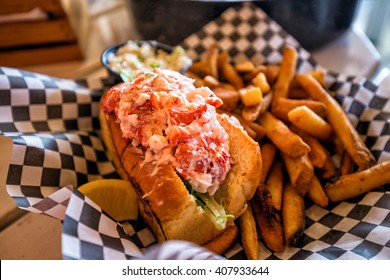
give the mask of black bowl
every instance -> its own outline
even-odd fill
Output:
[[[115,54],[119,48],[123,47],[128,41],[115,45],[110,47],[105,50],[104,51],[101,56],[101,61],[103,65],[107,71],[109,76],[109,80],[110,84],[116,84],[120,83],[124,81],[119,73],[110,67],[108,59],[110,54]],[[151,45],[156,51],[158,50],[162,50],[168,53],[171,53],[174,49],[175,48],[167,44],[161,43],[157,41],[153,40],[137,40],[134,42],[136,42],[140,45],[145,43]],[[183,73],[187,70],[188,67],[185,67],[178,72]]]

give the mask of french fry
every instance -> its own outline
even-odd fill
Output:
[[[267,111],[271,104],[273,96],[272,92],[269,93],[264,96],[263,97],[263,101],[261,102],[261,106],[259,111],[259,115],[260,115],[266,111]]]
[[[245,60],[247,61],[244,61],[237,63],[234,65],[237,71],[237,72],[242,73],[248,73],[256,70],[256,68],[254,64],[249,60]]]
[[[205,86],[206,85],[203,79],[201,78],[196,74],[190,71],[188,71],[184,74],[188,77],[194,79],[194,86],[197,87]]]
[[[263,96],[263,99],[259,105],[254,107],[253,109],[244,107],[243,111],[242,109],[242,114],[243,118],[249,120],[254,121],[258,119],[258,117],[266,111],[267,111],[270,105],[271,105],[272,97],[272,93],[266,94],[268,95]]]
[[[304,73],[310,75],[315,79],[321,84],[321,86],[325,87],[325,72],[321,70],[314,70]],[[295,87],[293,88],[299,87],[299,83],[296,79],[296,77],[295,76],[293,80],[291,83],[291,87]]]
[[[329,202],[329,200],[319,180],[316,176],[313,176],[313,178],[310,185],[309,186],[308,193],[308,197],[315,203],[322,207],[324,207],[328,206]]]
[[[273,113],[277,118],[288,121],[288,113],[292,110],[296,108],[301,106],[305,106],[307,107],[315,113],[322,118],[326,118],[327,114],[326,106],[322,103],[317,101],[312,100],[300,99],[292,99],[279,97],[275,101],[275,105],[273,108]]]
[[[241,116],[235,113],[223,110],[219,108],[218,107],[217,112],[222,114],[223,113],[227,114],[227,115],[235,117],[239,122],[247,133],[252,139],[256,139],[257,137],[256,131],[252,129],[248,122]]]
[[[326,83],[325,82],[325,75],[324,71],[318,70],[315,70],[307,72],[309,74],[321,84],[321,86],[325,87]]]
[[[263,106],[262,102],[258,103],[258,104],[250,106],[245,106],[242,110],[242,116],[245,120],[249,122],[253,122],[259,117],[261,110]]]
[[[205,56],[205,60],[207,63],[208,71],[209,75],[210,75],[216,79],[218,79],[218,66],[217,61],[219,52],[218,45],[216,44],[212,44],[207,50]]]
[[[227,226],[226,230],[225,230],[218,236],[209,242],[201,246],[206,249],[211,251],[219,255],[222,255],[229,247],[238,236],[238,228],[235,223],[232,223]]]
[[[238,119],[240,123],[243,127],[244,129],[251,138],[255,140],[257,138],[257,134],[256,131],[253,130],[250,126],[248,122],[247,122],[241,117],[237,115],[235,115],[237,119]]]
[[[241,233],[242,242],[244,249],[246,255],[249,260],[259,260],[259,246],[258,235],[256,226],[256,222],[252,211],[252,207],[250,203],[248,203],[248,206],[244,213],[240,216],[239,221]]]
[[[227,111],[232,111],[236,108],[240,98],[239,92],[234,89],[232,90],[226,89],[222,87],[216,87],[212,89],[216,96],[218,96],[223,101],[223,105],[220,108]]]
[[[284,153],[289,156],[295,158],[300,157],[310,152],[310,148],[307,144],[303,142],[301,138],[290,130],[283,122],[276,118],[269,112],[265,112],[259,116],[257,122],[265,128],[267,137]]]
[[[221,71],[222,66],[224,63],[228,63],[229,59],[229,55],[227,51],[223,51],[218,54],[217,63],[218,71]]]
[[[224,82],[220,82],[220,86],[223,88],[228,90],[232,90],[237,91],[235,87],[232,85],[228,83]]]
[[[203,60],[200,61],[196,62],[195,62],[189,67],[188,72],[191,72],[198,76],[198,77],[202,79],[206,76],[210,74],[207,62]]]
[[[256,131],[252,129],[250,125],[249,126],[249,122],[245,121],[242,117],[238,115],[234,115],[239,121],[243,127],[244,129],[252,139],[256,139],[257,137]]]
[[[265,70],[264,72],[267,78],[267,81],[272,84],[275,82],[279,75],[280,71],[280,65],[267,65]]]
[[[284,236],[283,227],[281,217],[273,208],[271,204],[270,194],[261,184],[256,191],[254,198],[251,200],[255,219],[259,227],[260,233],[263,240],[266,246],[271,250],[277,252],[283,251],[285,243]]]
[[[276,154],[276,146],[271,143],[266,143],[261,145],[262,165],[262,172],[260,176],[260,183],[264,183],[273,164]]]
[[[222,64],[220,71],[223,77],[231,84],[237,89],[240,89],[244,87],[244,82],[243,80],[234,67],[233,65],[228,62],[226,62]]]
[[[314,175],[314,168],[307,154],[297,158],[292,158],[283,153],[282,154],[283,161],[290,179],[291,184],[301,196],[304,196],[307,192],[312,179]]]
[[[246,106],[253,106],[258,105],[262,102],[263,98],[263,94],[260,88],[255,86],[250,85],[244,88],[241,88],[238,90],[241,98],[242,103]]]
[[[345,148],[342,142],[339,137],[335,136],[333,140],[334,147],[334,151],[341,157],[342,157],[344,152],[345,152]]]
[[[212,89],[212,88],[220,86],[220,82],[213,76],[211,75],[207,75],[207,76],[203,78],[204,85]]]
[[[323,167],[319,168],[319,176],[323,179],[329,179],[335,176],[337,171],[336,172],[336,167],[334,162],[329,152],[330,151],[325,150],[326,154],[327,154],[327,158]]]
[[[284,232],[286,243],[287,244],[292,246],[296,245],[298,240],[301,236],[304,230],[305,226],[305,208],[304,201],[301,195],[298,194],[295,188],[288,183],[285,187],[283,193],[283,200],[282,213]]]
[[[332,134],[332,129],[330,125],[326,121],[320,117],[306,106],[299,106],[292,110],[288,114],[288,118],[291,122],[293,124],[300,129],[309,134],[319,139],[324,141],[329,140]]]
[[[255,86],[259,87],[261,90],[263,94],[264,94],[268,93],[271,89],[271,88],[264,73],[260,72],[251,80],[251,83]]]
[[[345,175],[340,177],[336,180],[325,185],[325,191],[331,202],[335,202],[344,200],[352,198],[368,192],[384,185],[390,183],[390,161],[387,161],[373,166],[368,169],[361,171]]]
[[[249,81],[253,79],[257,74],[262,72],[265,73],[266,73],[267,69],[267,66],[263,65],[259,65],[253,70],[247,73],[243,73],[242,76],[242,77],[244,80],[245,81]]]
[[[374,165],[376,161],[370,150],[366,146],[358,133],[339,104],[322,87],[318,81],[313,78],[310,74],[297,74],[296,78],[300,85],[309,93],[311,98],[326,104],[328,111],[328,121],[336,134],[341,140],[354,161],[361,169],[365,169]]]
[[[341,161],[339,171],[340,169],[340,175],[344,175],[352,173],[354,169],[354,163],[351,157],[346,150],[345,152],[344,150]]]
[[[271,195],[271,203],[274,208],[279,211],[281,211],[282,206],[283,190],[283,165],[281,161],[275,161],[271,169],[267,180],[265,185]]]
[[[285,45],[283,52],[282,60],[280,66],[279,74],[274,87],[274,99],[281,97],[287,98],[290,84],[294,77],[296,69],[297,61],[297,51],[292,47],[288,45]],[[272,104],[272,109],[274,106]]]
[[[300,87],[292,87],[289,89],[288,98],[291,99],[298,99],[308,100],[309,97],[310,99],[309,93],[305,90],[299,86]]]
[[[292,125],[291,129],[293,132],[300,136],[305,143],[309,145],[310,149],[310,151],[308,155],[314,167],[320,168],[324,167],[328,157],[327,151],[326,150],[319,141],[319,140],[314,137],[311,136],[297,128],[293,126]]]
[[[259,142],[266,134],[266,131],[262,126],[255,122],[247,122],[248,126],[256,133],[256,137],[253,139]]]

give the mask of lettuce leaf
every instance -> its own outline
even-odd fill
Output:
[[[119,72],[119,74],[121,78],[124,82],[127,82],[133,80],[134,76],[128,71],[126,71],[122,69],[120,69]]]
[[[188,181],[183,179],[185,185],[190,194],[194,196],[198,205],[204,210],[206,214],[211,220],[214,224],[218,230],[223,230],[226,226],[228,218],[234,218],[234,216],[226,214],[225,210],[221,202],[219,203],[215,200],[214,196],[212,196],[206,193],[200,193],[192,189],[191,185]]]

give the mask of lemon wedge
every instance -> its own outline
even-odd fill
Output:
[[[133,186],[129,181],[117,179],[101,179],[89,182],[79,187],[78,190],[93,201],[98,205],[113,218],[118,221],[135,220],[138,218],[138,198]]]

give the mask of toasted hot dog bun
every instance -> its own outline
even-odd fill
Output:
[[[114,163],[121,177],[132,182],[139,197],[139,208],[141,216],[150,227],[159,243],[166,240],[186,240],[202,245],[210,242],[222,234],[224,230],[218,230],[204,211],[197,203],[171,165],[160,165],[156,171],[156,166],[152,163],[144,161],[143,151],[130,144],[122,135],[121,129],[113,113],[105,113],[101,106],[99,116],[102,137],[110,157]],[[218,120],[225,129],[229,137],[229,152],[234,164],[227,175],[225,182],[221,185],[215,196],[223,199],[226,212],[234,216],[228,223],[225,229],[231,227],[235,218],[239,217],[246,209],[247,201],[251,199],[259,183],[262,164],[259,145],[246,134],[240,125],[236,125],[227,115],[218,115]]]

